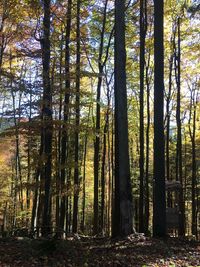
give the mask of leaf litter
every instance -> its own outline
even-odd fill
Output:
[[[60,267],[64,266],[73,267],[130,267],[128,266],[138,267],[200,267],[200,242],[174,238],[169,238],[165,240],[141,237],[141,238],[131,236],[125,239],[120,239],[100,238],[90,237],[70,238],[70,240],[42,239],[21,239],[19,240],[14,238],[0,239],[0,267],[32,267],[30,266],[39,267]]]

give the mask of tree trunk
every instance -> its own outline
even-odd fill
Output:
[[[104,38],[107,14],[107,6],[108,0],[106,0],[105,3],[103,15],[103,20],[100,39],[100,43],[98,61],[98,66],[99,72],[97,88],[96,107],[96,127],[95,131],[96,135],[95,137],[94,152],[94,207],[93,205],[94,213],[94,224],[93,233],[96,234],[99,232],[99,187],[99,161],[100,141],[100,131],[101,111],[100,106],[101,94],[101,90],[103,73],[103,69],[105,65],[106,61],[102,62],[102,59],[104,51],[103,52],[104,46]]]
[[[195,89],[191,89],[191,101],[190,108],[189,127],[189,131],[192,147],[192,188],[191,192],[192,198],[192,234],[196,236],[197,236],[197,211],[196,194],[197,174],[196,175],[197,170],[196,163],[196,111],[198,100],[198,94],[197,94]],[[192,121],[192,127],[191,124],[191,119]]]
[[[31,190],[29,189],[29,185],[31,181],[31,147],[33,140],[31,136],[32,132],[31,131],[31,126],[30,126],[32,118],[32,95],[33,97],[32,87],[30,90],[30,97],[29,102],[30,100],[29,111],[29,120],[28,133],[28,137],[27,147],[28,145],[27,152],[27,185],[28,185],[26,189],[26,211],[27,209],[26,216],[26,220],[27,228],[29,225],[29,215],[31,200]]]
[[[51,164],[52,158],[52,130],[53,132],[52,123],[52,96],[50,80],[50,0],[43,0],[44,11],[43,26],[43,31],[44,35],[42,40],[41,38],[42,55],[43,73],[43,101],[42,106],[43,130],[44,144],[43,149],[44,147],[43,153],[45,158],[44,171],[44,206],[42,224],[42,235],[47,235],[49,230],[51,217],[51,184],[52,162]]]
[[[143,0],[140,0],[140,134],[139,132],[140,138],[140,149],[139,166],[140,170],[139,189],[140,193],[139,194],[139,232],[144,232],[144,75],[145,55],[145,47],[144,26],[144,19]]]
[[[150,52],[149,50],[148,60],[146,66],[146,79],[147,97],[147,118],[146,137],[146,160],[145,179],[145,219],[144,223],[145,229],[145,233],[148,234],[149,228],[149,219],[150,215],[149,204],[149,150],[150,146],[149,142],[150,138],[149,136],[150,132],[150,85],[149,76],[150,58]]]
[[[181,60],[181,52],[180,41],[181,43],[180,36],[180,18],[178,18],[177,21],[178,46],[177,50],[177,54],[175,64],[176,75],[177,91],[177,107],[176,112],[177,132],[177,178],[180,182],[182,186],[181,191],[180,189],[179,204],[180,210],[179,231],[179,235],[184,237],[185,233],[185,208],[183,192],[183,185],[182,164],[182,126],[180,114],[181,110],[181,72],[180,68]]]
[[[172,49],[169,61],[169,85],[167,97],[166,102],[166,141],[165,145],[166,149],[166,180],[172,180],[172,178],[170,175],[170,118],[171,116],[170,105],[172,94],[172,81],[173,67],[175,48],[175,41],[176,29],[176,25],[173,25],[172,28],[172,34],[170,42]],[[172,196],[171,192],[167,192],[167,205],[168,207],[172,207]]]
[[[78,215],[78,207],[79,187],[79,134],[80,114],[80,0],[77,0],[77,19],[76,40],[76,44],[77,48],[76,55],[76,98],[75,102],[76,110],[76,116],[75,121],[76,119],[75,134],[75,159],[74,178],[74,190],[73,211],[73,230],[72,228],[73,233],[77,233]]]
[[[170,57],[169,66],[169,89],[167,97],[166,106],[166,114],[167,118],[166,125],[166,179],[169,180],[170,180],[170,166],[169,147],[170,129],[170,107],[171,95],[172,81],[172,77],[173,59],[173,53]]]
[[[67,170],[66,172],[67,154],[67,150],[70,150],[67,146],[68,141],[67,124],[69,120],[69,111],[70,89],[70,49],[69,45],[70,45],[71,23],[71,22],[72,0],[68,0],[67,15],[66,33],[65,40],[65,86],[64,107],[64,120],[62,129],[61,148],[61,197],[60,218],[60,229],[64,230],[65,221],[65,217],[67,219],[66,215],[68,212],[68,200],[67,202],[68,196],[66,196],[66,195],[68,191],[68,182],[66,182],[66,178]],[[66,231],[67,229],[67,225],[68,221],[66,221]],[[70,178],[68,177],[67,181]]]
[[[129,152],[128,139],[128,129],[127,106],[126,79],[126,61],[125,38],[125,0],[116,0],[115,3],[115,182],[114,205],[114,210],[112,226],[112,236],[127,236],[133,232],[133,222],[132,224],[133,215],[132,196],[130,178]]]
[[[145,48],[146,28],[146,10],[145,12],[146,4],[146,0],[140,0],[140,157],[139,161],[140,173],[140,180],[139,178],[140,185],[139,206],[139,230],[140,232],[144,232],[144,84],[145,64]]]
[[[166,234],[166,210],[165,187],[165,158],[164,127],[164,122],[163,118],[164,108],[164,58],[163,33],[163,11],[164,5],[163,0],[155,0],[154,3],[154,191],[153,214],[153,237],[164,237]]]
[[[109,113],[108,109],[105,116],[106,117],[105,120],[104,130],[103,143],[102,161],[101,179],[101,213],[100,226],[103,233],[104,229],[104,225],[105,219],[104,221],[105,211],[105,187],[106,175],[105,170],[106,160],[107,144],[107,140],[108,122],[108,111]]]
[[[56,157],[57,166],[56,171],[56,226],[58,230],[60,227],[60,212],[61,192],[61,145],[62,127],[60,123],[58,130],[57,144]],[[58,119],[61,124],[62,120],[62,112],[63,94],[63,77],[62,79],[63,73],[63,68],[62,64],[63,60],[63,49],[64,37],[64,33],[62,30],[61,36],[60,47],[59,74],[59,104]]]

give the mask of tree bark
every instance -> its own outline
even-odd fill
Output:
[[[67,155],[67,151],[70,149],[67,146],[68,141],[67,124],[69,120],[69,112],[70,90],[70,49],[69,44],[70,46],[71,24],[71,23],[72,1],[73,0],[68,0],[67,15],[66,33],[65,40],[65,86],[64,107],[64,118],[62,130],[61,145],[61,197],[60,218],[60,229],[64,230],[65,220],[66,217],[66,231],[68,227],[67,225],[68,221],[66,215],[68,212],[68,196],[66,195],[68,191],[68,181],[66,183],[66,178],[67,170],[66,172]]]
[[[177,24],[178,44],[176,58],[175,64],[177,89],[177,107],[176,112],[177,132],[177,180],[179,180],[182,186],[181,191],[180,189],[179,204],[180,211],[179,230],[179,235],[184,237],[185,233],[185,208],[183,192],[183,184],[182,163],[182,133],[181,112],[181,71],[180,67],[181,61],[181,49],[180,44],[181,46],[180,27],[180,18],[178,18],[177,20]]]
[[[103,140],[103,145],[102,162],[101,179],[101,215],[100,226],[103,233],[104,229],[104,225],[105,219],[104,221],[105,213],[105,189],[106,173],[105,171],[107,147],[107,140],[108,122],[108,113],[109,111],[107,110],[105,117],[104,133]]]
[[[196,236],[197,236],[197,212],[196,193],[197,178],[196,155],[196,112],[198,100],[198,94],[197,94],[195,89],[191,89],[191,100],[190,107],[189,126],[189,130],[190,138],[192,146],[192,186],[191,190],[192,200],[192,228],[191,226],[192,234]],[[192,121],[192,127],[191,124],[191,119]]]
[[[164,237],[166,234],[166,210],[165,187],[165,158],[164,127],[164,122],[163,118],[164,108],[164,57],[163,32],[163,11],[164,5],[163,0],[155,0],[154,3],[154,190],[153,213],[153,237]]]
[[[106,0],[105,3],[103,15],[103,20],[100,39],[100,43],[98,61],[98,68],[99,72],[97,88],[96,107],[96,127],[95,131],[96,135],[95,137],[94,152],[94,207],[93,205],[94,213],[94,226],[93,231],[96,235],[99,231],[99,161],[100,141],[100,135],[101,109],[100,105],[101,95],[101,90],[103,73],[103,69],[105,65],[105,60],[103,63],[102,59],[104,51],[104,38],[107,14],[107,6],[108,0]]]
[[[76,98],[75,102],[76,110],[76,116],[75,121],[76,119],[75,132],[75,159],[74,178],[74,190],[73,211],[73,230],[72,228],[73,233],[77,233],[78,215],[78,207],[79,187],[79,134],[80,114],[80,4],[81,4],[80,0],[77,0],[77,18],[76,39],[76,44],[77,48],[76,55]]]
[[[45,186],[44,191],[44,206],[42,224],[42,235],[47,235],[49,230],[51,218],[51,184],[52,162],[51,164],[52,158],[52,130],[53,132],[52,123],[52,96],[50,80],[50,0],[43,0],[44,11],[43,26],[43,39],[41,39],[42,54],[43,74],[43,102],[42,111],[44,144],[44,148],[43,152],[45,160],[44,169],[44,182]]]
[[[149,133],[150,135],[150,80],[149,76],[150,60],[150,52],[149,50],[148,61],[147,59],[146,70],[146,79],[147,97],[147,118],[146,137],[146,160],[145,179],[145,219],[144,223],[145,229],[145,233],[148,234],[149,230],[149,219],[150,215],[149,204],[149,157],[150,143],[149,145],[150,138]]]
[[[115,181],[114,204],[113,210],[114,210],[112,225],[112,236],[127,236],[133,232],[133,225],[132,223],[133,215],[132,196],[130,178],[129,148],[128,141],[128,129],[127,106],[126,78],[126,61],[125,38],[125,0],[116,0],[115,3]]]
[[[139,178],[140,186],[139,207],[139,230],[140,232],[144,232],[144,84],[145,64],[145,48],[146,28],[146,14],[145,10],[146,6],[146,0],[140,0],[140,156],[139,160],[140,174],[140,180]]]

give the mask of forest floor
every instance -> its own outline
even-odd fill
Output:
[[[43,266],[56,267],[61,266],[76,267],[111,267],[109,266],[118,267],[118,266],[125,267],[129,266],[138,267],[157,267],[196,266],[200,267],[200,243],[195,241],[189,241],[172,238],[166,240],[162,240],[149,238],[131,238],[124,240],[114,240],[102,238],[87,238],[79,239],[71,238],[71,240],[52,240],[20,238],[14,238],[0,239],[0,266],[3,267],[20,267],[33,266],[38,267]]]

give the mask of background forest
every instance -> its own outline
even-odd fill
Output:
[[[2,233],[14,233],[18,229],[44,235],[53,232],[58,236],[68,233],[82,233],[86,235],[116,235],[115,222],[113,215],[113,202],[117,203],[115,172],[116,164],[116,119],[115,114],[116,100],[114,96],[115,59],[114,52],[123,41],[120,34],[114,31],[115,15],[114,0],[51,0],[0,0],[0,221]],[[179,228],[179,235],[198,235],[200,222],[200,160],[200,109],[200,45],[200,6],[198,1],[166,0],[164,4],[164,115],[163,122],[165,137],[165,176],[160,179],[165,179],[168,186],[175,185],[175,194],[170,190],[166,192],[166,202],[168,207],[175,209],[178,203],[182,224]],[[126,79],[127,97],[127,107],[121,104],[121,108],[127,109],[128,119],[128,127],[124,124],[128,132],[129,154],[124,155],[124,164],[130,164],[130,187],[127,194],[132,190],[133,208],[133,225],[137,231],[147,234],[152,233],[154,170],[154,112],[156,104],[154,95],[154,3],[150,0],[130,1],[125,2]]]

